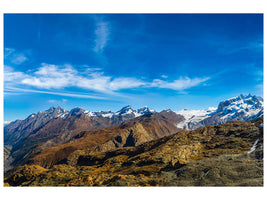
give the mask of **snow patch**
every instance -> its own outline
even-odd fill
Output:
[[[210,116],[215,112],[217,108],[213,107],[211,107],[206,110],[189,110],[185,109],[178,111],[174,112],[177,114],[181,115],[186,119],[181,122],[179,122],[176,126],[183,129],[190,130],[190,126],[194,125]]]
[[[249,154],[256,150],[257,144],[259,140],[259,137],[254,143],[250,150],[249,152],[248,150],[248,154]]]
[[[108,118],[112,118],[114,115],[114,113],[108,113],[106,114],[102,114],[103,117]]]
[[[85,114],[90,117],[95,116],[97,116],[95,112],[92,112],[85,110],[84,113]]]

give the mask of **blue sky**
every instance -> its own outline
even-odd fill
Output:
[[[191,109],[205,109],[211,106],[217,106],[219,102],[242,93],[263,96],[263,15],[258,14],[95,14],[4,14],[4,121],[11,121],[18,119],[23,119],[32,113],[47,109],[52,106],[60,106],[68,110],[74,107],[81,107],[90,111],[109,110],[116,111],[127,104],[136,109],[146,105],[152,109],[159,111],[166,109],[179,110],[184,108]]]

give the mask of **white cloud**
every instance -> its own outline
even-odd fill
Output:
[[[71,86],[75,83],[73,79],[77,78],[77,76],[78,72],[69,65],[66,65],[62,67],[43,63],[41,68],[37,69],[39,70],[35,72],[34,73],[35,76],[31,76],[22,80],[22,83],[28,85],[34,86],[39,88],[52,89],[50,88],[58,89],[66,87]]]
[[[95,34],[95,44],[94,51],[97,52],[101,52],[104,48],[109,38],[109,32],[110,34],[109,27],[109,23],[102,20],[95,20],[97,21],[96,25]]]
[[[131,88],[138,88],[138,87],[147,85],[147,83],[146,83],[141,80],[139,80],[135,78],[118,78],[114,79],[114,80],[110,82],[109,87],[112,90],[117,90]]]
[[[11,82],[16,81],[16,83],[20,83],[21,81],[27,77],[29,76],[27,75],[26,74],[22,72],[18,72],[14,71],[12,67],[5,65],[4,68],[4,81],[7,82]]]
[[[193,79],[186,77],[179,77],[181,78],[173,81],[174,82],[169,82],[158,79],[154,79],[152,83],[151,82],[151,87],[155,87],[162,88],[171,89],[181,91],[198,85],[205,82],[206,81],[210,79],[209,77],[203,78],[193,78]]]
[[[36,88],[51,89],[57,89],[74,86],[99,92],[106,93],[111,93],[118,90],[123,89],[134,88],[147,84],[142,81],[135,78],[130,78],[126,77],[113,79],[109,76],[105,76],[103,72],[91,70],[87,70],[87,76],[81,76],[71,65],[59,66],[46,64],[42,64],[42,65],[31,77],[30,75],[26,76],[21,72],[16,72],[22,77],[26,77],[20,82],[23,84],[38,87]],[[13,78],[9,80],[14,80]]]
[[[26,85],[41,89],[63,89],[69,87],[76,87],[90,90],[96,92],[104,94],[115,94],[115,92],[124,89],[140,88],[141,87],[149,88],[153,87],[170,89],[178,91],[182,91],[189,88],[199,85],[205,82],[210,79],[209,77],[199,78],[180,77],[180,79],[175,80],[171,82],[164,80],[159,79],[155,79],[151,82],[143,81],[143,80],[131,77],[126,77],[114,78],[103,74],[105,73],[99,70],[86,70],[86,73],[80,73],[70,65],[59,66],[55,65],[47,64],[43,63],[41,67],[37,69],[37,71],[27,74],[23,72],[18,72],[14,71],[11,67],[5,66],[5,83],[9,83],[5,86],[13,86],[19,84]],[[57,94],[52,92],[46,93],[51,94]],[[63,97],[64,96],[69,96],[64,93]],[[75,96],[75,94],[71,94],[70,96]],[[45,94],[45,91],[40,92]]]
[[[82,77],[80,78],[76,81],[76,85],[81,88],[88,89],[101,92],[110,92],[107,89],[110,82],[110,77],[103,76],[99,76],[99,77],[86,78]]]
[[[6,67],[5,72],[5,81],[9,83],[20,83],[26,85],[33,86],[42,89],[60,89],[72,86],[91,90],[103,93],[111,93],[118,90],[123,89],[134,88],[147,84],[142,81],[135,78],[131,78],[125,77],[112,79],[112,76],[105,76],[103,72],[102,72],[97,69],[97,71],[92,70],[86,70],[86,74],[81,74],[70,65],[59,66],[47,64],[43,63],[41,67],[31,75],[28,75],[22,72],[16,72],[10,67]]]

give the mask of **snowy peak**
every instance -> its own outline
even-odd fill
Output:
[[[232,98],[222,102],[220,102],[218,107],[217,112],[222,112],[227,114],[227,113],[236,111],[240,109],[245,109],[246,111],[249,109],[259,109],[263,108],[263,99],[260,97],[250,95],[252,94],[246,95],[240,94],[239,96]]]
[[[49,119],[61,117],[61,116],[66,114],[67,113],[69,112],[67,111],[62,108],[58,106],[58,107],[54,108],[56,107],[51,107],[47,110],[43,111],[39,111],[37,114],[33,113],[26,118],[28,120],[34,120],[44,118],[49,118]]]
[[[263,114],[263,110],[264,108],[263,103],[263,99],[260,97],[250,95],[252,94],[246,95],[242,94],[238,96],[227,100],[220,103],[218,107],[217,111],[221,116],[222,122],[225,122],[233,120],[250,120],[256,118],[262,114]]]
[[[144,114],[154,112],[154,111],[149,109],[147,106],[140,108],[136,110],[134,110],[131,108],[132,107],[128,105],[128,106],[123,107],[120,111],[116,112],[115,115],[119,115],[122,116],[127,115],[131,116],[130,115],[134,117],[138,117]]]
[[[137,111],[137,113],[142,115],[143,114],[153,112],[153,110],[150,110],[146,105],[145,107],[139,108]]]
[[[115,113],[118,115],[130,114],[134,112],[130,105],[124,107],[119,111]]]
[[[70,116],[74,116],[85,112],[85,110],[79,107],[75,107],[77,108],[74,108],[69,112],[68,117]]]
[[[209,125],[215,125],[225,123],[229,121],[238,120],[242,120],[246,121],[258,118],[259,116],[263,115],[263,98],[256,96],[240,94],[240,95],[221,102],[219,104],[217,108],[210,108],[206,110],[186,110],[186,109],[179,111],[175,113],[181,115],[186,119],[176,125],[178,126],[176,127],[190,130]]]
[[[110,111],[93,111],[93,112],[79,108],[78,107],[73,109],[68,113],[67,117],[74,116],[82,113],[90,117],[99,117],[110,118],[118,116],[122,116],[125,118],[129,118],[129,119],[137,117],[149,112],[154,112],[154,111],[149,109],[147,106],[140,108],[136,110],[133,110],[130,105],[124,107],[123,108],[116,112],[115,113],[109,110]]]

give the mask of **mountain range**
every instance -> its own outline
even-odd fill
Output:
[[[210,108],[206,110],[187,110],[173,111],[169,109],[157,112],[146,107],[134,110],[129,105],[116,112],[106,111],[91,112],[80,108],[74,108],[69,111],[59,107],[56,108],[52,107],[45,111],[41,111],[30,115],[25,120],[17,120],[8,124],[4,128],[4,164],[5,170],[9,174],[5,177],[12,177],[18,168],[22,166],[38,166],[44,169],[52,169],[56,166],[82,166],[90,164],[95,166],[107,161],[99,161],[104,159],[109,160],[116,151],[128,151],[127,148],[136,148],[151,155],[154,158],[155,153],[149,152],[152,148],[169,141],[167,138],[176,135],[180,138],[179,141],[186,140],[180,136],[189,138],[185,141],[190,141],[197,146],[191,147],[188,153],[178,159],[180,164],[187,163],[187,155],[190,151],[194,158],[195,153],[192,154],[192,147],[196,151],[199,159],[206,157],[219,156],[225,153],[240,153],[251,148],[254,142],[258,139],[259,144],[263,143],[261,138],[263,122],[259,120],[263,115],[263,100],[260,96],[242,95],[220,102],[217,108]],[[171,142],[172,145],[165,145],[167,149],[159,153],[167,152],[174,148],[182,152],[186,152],[189,150],[182,149],[183,144],[177,141],[179,145],[178,146]],[[238,131],[234,128],[225,132],[223,130],[223,137],[216,134],[228,127],[240,126],[242,130]],[[227,122],[236,121],[249,121],[249,124],[239,123],[233,123],[227,126]],[[206,151],[213,152],[220,147],[227,150],[220,151],[216,153],[205,154]],[[192,132],[182,132],[195,130],[197,134],[195,138],[189,137]],[[213,136],[209,139],[198,135],[199,134],[212,134]],[[99,155],[105,158],[90,158],[88,161],[88,155]],[[250,136],[244,135],[240,135],[240,131],[251,132]],[[251,129],[252,125],[248,125],[257,119],[257,126]],[[227,135],[236,135],[231,140]],[[220,144],[219,140],[220,136],[224,143]],[[216,126],[213,128],[204,129],[210,126]],[[245,144],[244,141],[247,141],[248,136],[250,141]],[[257,143],[253,151],[259,147]],[[174,163],[170,166],[179,166]],[[144,147],[146,144],[152,147]],[[115,167],[114,170],[122,170]],[[225,128],[216,127],[220,125]],[[202,147],[198,146],[200,141]],[[129,157],[127,152],[125,156]],[[148,161],[141,162],[150,162],[147,156]],[[15,184],[9,181],[9,184]],[[236,144],[241,145],[240,148]],[[124,162],[129,163],[125,159]]]
[[[38,134],[44,130],[46,132],[53,132],[52,135],[58,133],[62,136],[67,130],[68,134],[66,141],[71,137],[83,130],[91,130],[120,124],[125,121],[142,115],[146,113],[155,112],[146,107],[141,108],[137,110],[133,110],[130,106],[126,106],[119,111],[115,113],[108,111],[91,112],[78,107],[68,111],[60,107],[52,107],[45,111],[41,111],[36,114],[34,113],[30,115],[24,120],[17,120],[8,124],[4,129],[5,135],[5,144],[9,145],[13,145],[33,134]],[[53,130],[49,130],[51,125]],[[54,129],[55,125],[59,128]]]

